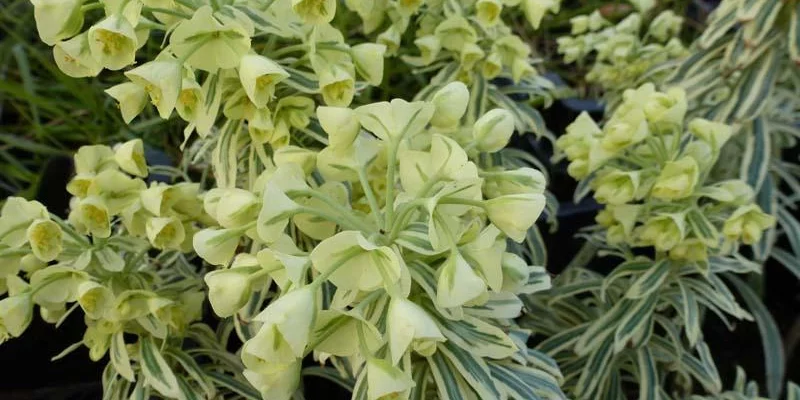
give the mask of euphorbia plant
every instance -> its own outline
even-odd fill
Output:
[[[206,197],[205,210],[220,223],[194,236],[194,248],[206,261],[222,268],[206,275],[211,304],[219,316],[235,315],[238,331],[245,342],[241,350],[245,378],[267,398],[289,398],[298,384],[301,358],[312,353],[319,361],[332,363],[345,375],[355,379],[354,398],[422,397],[435,388],[441,398],[456,398],[472,392],[483,398],[525,398],[531,390],[550,397],[561,397],[555,377],[536,369],[548,360],[524,345],[524,334],[516,340],[506,331],[517,332],[511,319],[520,314],[522,304],[516,295],[545,289],[549,280],[541,267],[529,266],[521,257],[506,251],[506,239],[522,241],[544,207],[544,177],[534,169],[508,170],[489,161],[470,161],[481,153],[492,153],[504,147],[515,127],[509,112],[497,109],[484,113],[473,126],[459,124],[470,97],[463,84],[453,82],[433,97],[449,101],[409,102],[399,99],[355,108],[322,108],[316,113],[331,142],[315,159],[319,176],[309,175],[314,165],[279,158],[246,188],[213,189]],[[275,295],[262,311],[265,296],[251,297],[239,294],[268,290],[264,280],[276,282]],[[235,254],[241,242],[250,251]],[[557,371],[547,366],[548,373],[557,375]]]
[[[650,83],[627,91],[601,130],[587,114],[580,115],[557,144],[570,161],[569,173],[581,181],[578,197],[593,189],[595,199],[606,206],[597,216],[598,226],[584,233],[588,243],[585,250],[559,279],[551,293],[531,297],[530,304],[535,316],[552,306],[555,312],[544,318],[526,317],[524,324],[549,337],[538,347],[557,359],[564,370],[567,391],[580,398],[611,398],[626,391],[632,376],[631,386],[647,396],[682,397],[696,391],[693,381],[712,394],[723,388],[711,355],[702,340],[701,315],[710,310],[728,324],[728,316],[740,319],[753,318],[737,302],[723,276],[741,291],[741,283],[733,273],[760,272],[760,267],[739,254],[741,245],[754,245],[776,221],[755,204],[754,190],[742,179],[718,180],[709,174],[734,131],[731,126],[700,118],[686,119],[687,105],[684,91],[677,88],[658,93]],[[598,249],[600,254],[624,260],[606,276],[584,268]],[[666,393],[669,386],[675,393]]]

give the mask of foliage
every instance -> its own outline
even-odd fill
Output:
[[[782,149],[795,146],[798,135],[798,7],[795,0],[723,0],[700,37],[688,48],[678,39],[684,19],[677,1],[671,9],[647,0],[631,2],[637,11],[619,19],[606,11],[568,13],[572,34],[556,40],[566,63],[591,66],[585,78],[601,90],[609,112],[599,124],[583,113],[556,140],[536,108],[549,105],[564,92],[539,75],[542,63],[525,40],[561,7],[559,0],[100,0],[31,0],[37,34],[52,50],[55,67],[3,18],[3,30],[13,33],[2,65],[16,64],[19,83],[0,84],[22,124],[0,137],[8,146],[0,148],[9,191],[35,187],[33,166],[78,144],[104,142],[111,145],[82,146],[74,156],[76,174],[65,188],[73,196],[65,222],[37,202],[9,196],[0,212],[0,290],[0,342],[23,335],[37,307],[43,320],[58,325],[80,308],[86,323],[85,337],[57,357],[87,346],[91,360],[110,359],[102,377],[105,398],[303,398],[302,376],[323,376],[353,392],[353,399],[417,398],[592,398],[759,398],[759,389],[740,372],[731,390],[725,391],[701,326],[711,313],[732,329],[738,320],[758,323],[766,353],[767,394],[776,399],[783,389],[784,363],[780,334],[758,293],[763,264],[771,256],[797,273],[800,226],[792,214],[799,182],[796,166],[780,159]],[[603,207],[594,224],[581,230],[584,247],[553,283],[545,269],[546,249],[536,223],[542,214],[555,230],[557,201],[547,190],[543,165],[534,156],[506,147],[515,131],[550,141],[578,184],[574,201],[590,196]],[[142,139],[173,151],[180,167],[147,166]],[[610,257],[618,264],[605,275],[594,268],[595,257]],[[156,182],[154,174],[168,174],[170,183]],[[789,384],[786,395],[797,397],[797,385]],[[92,120],[80,125],[72,117],[84,115]],[[207,302],[215,315],[202,315]],[[791,252],[778,245],[784,236]]]

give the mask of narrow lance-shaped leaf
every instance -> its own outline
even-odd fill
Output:
[[[462,376],[466,382],[470,385],[480,398],[502,399],[501,393],[496,386],[489,372],[488,368],[482,359],[476,356],[451,342],[447,342],[438,346],[437,353],[441,352]]]
[[[660,290],[662,285],[669,275],[671,265],[668,260],[661,260],[655,264],[642,275],[632,283],[630,288],[625,295],[626,298],[636,299],[648,296],[652,293]]]
[[[785,355],[783,351],[783,345],[780,332],[773,318],[761,300],[748,285],[741,281],[738,277],[729,274],[725,276],[737,289],[753,315],[758,326],[765,356],[765,364],[767,388],[769,394],[771,398],[778,398],[782,390],[782,384],[785,373]]]
[[[164,396],[173,397],[178,397],[180,392],[176,376],[170,368],[161,354],[153,338],[149,336],[140,337],[140,352],[139,356],[142,369],[148,384]]]
[[[659,382],[658,371],[655,360],[649,347],[645,346],[637,350],[637,357],[639,376],[639,400],[658,400],[658,391],[660,386]]]
[[[119,374],[127,380],[131,382],[135,381],[134,373],[130,361],[126,346],[124,340],[122,331],[118,331],[112,336],[110,348],[110,355],[111,363]]]

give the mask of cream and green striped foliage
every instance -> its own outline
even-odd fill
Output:
[[[569,172],[581,180],[578,197],[593,191],[594,198],[606,207],[597,215],[597,226],[583,234],[588,243],[566,271],[554,281],[554,290],[529,298],[531,315],[524,317],[520,324],[548,338],[536,348],[554,357],[563,371],[567,393],[581,399],[613,399],[630,390],[637,390],[641,398],[682,398],[701,389],[717,395],[723,387],[701,332],[702,316],[710,311],[730,325],[729,318],[752,320],[753,316],[737,303],[731,286],[744,295],[737,273],[760,272],[760,266],[739,254],[740,246],[758,244],[764,231],[774,225],[775,219],[754,203],[754,191],[744,180],[714,180],[709,174],[726,142],[738,133],[731,126],[698,118],[686,119],[687,103],[683,89],[676,88],[660,93],[650,83],[624,92],[621,101],[601,129],[586,113],[578,117],[557,144],[570,161]],[[605,276],[586,268],[595,254],[624,260]],[[549,311],[546,318],[536,318],[545,310]]]

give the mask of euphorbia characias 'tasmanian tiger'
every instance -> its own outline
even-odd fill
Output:
[[[246,338],[241,354],[247,380],[267,399],[289,399],[299,383],[299,364],[306,354],[352,372],[355,379],[354,396],[376,399],[388,396],[405,398],[433,383],[443,399],[453,390],[470,390],[493,397],[518,394],[485,375],[494,366],[516,365],[516,356],[528,357],[528,349],[486,318],[511,319],[521,312],[517,294],[533,292],[544,271],[507,252],[507,240],[521,241],[544,208],[544,177],[534,169],[511,170],[478,161],[479,149],[489,142],[495,151],[505,145],[514,127],[506,110],[487,111],[475,124],[460,124],[469,94],[461,83],[452,83],[442,89],[433,99],[450,98],[452,102],[395,100],[350,108],[321,107],[316,113],[331,142],[316,159],[317,178],[291,159],[274,158],[275,165],[266,167],[248,189],[222,189],[225,194],[206,196],[205,211],[220,224],[194,235],[194,249],[207,261],[222,268],[206,275],[212,306],[219,316],[235,315]],[[260,313],[248,294],[267,290],[269,281],[277,285],[277,295]],[[453,374],[448,365],[468,368],[451,382],[441,374]],[[250,215],[233,224],[225,224],[221,214]],[[236,248],[244,243],[249,252],[235,255]],[[383,171],[383,176],[368,177],[367,170]],[[375,180],[385,182],[377,193]],[[470,374],[485,374],[478,381]],[[329,151],[337,157],[321,157]],[[236,196],[247,201],[229,201]]]

